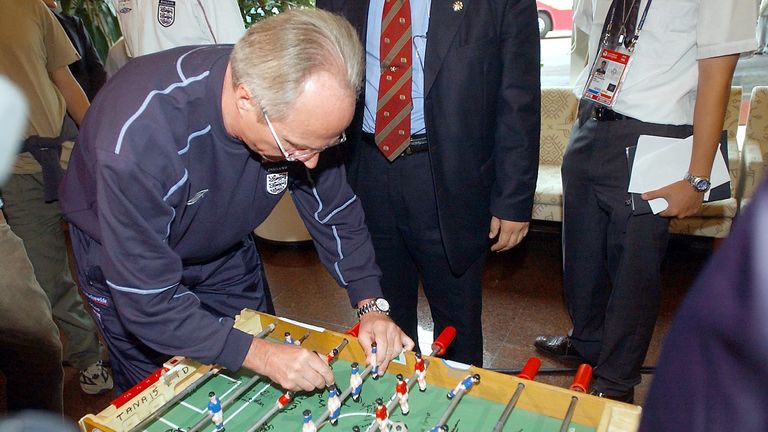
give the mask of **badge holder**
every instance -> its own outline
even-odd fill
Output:
[[[626,24],[622,23],[616,46],[609,46],[609,39],[615,15],[615,6],[612,7],[610,14],[610,21],[603,36],[600,50],[590,70],[589,76],[582,97],[587,100],[609,107],[613,106],[616,100],[631,63],[633,53],[643,26],[652,0],[648,0],[641,19],[638,25],[636,34],[629,41],[625,41],[626,33]]]

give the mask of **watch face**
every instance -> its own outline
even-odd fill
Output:
[[[376,307],[383,312],[388,312],[390,308],[390,306],[386,299],[382,298],[379,298],[375,300]]]
[[[710,182],[708,180],[704,179],[699,179],[696,183],[695,185],[696,189],[700,191],[704,191],[708,190],[710,186]]]

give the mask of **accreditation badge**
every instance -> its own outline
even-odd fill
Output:
[[[631,54],[610,49],[603,47],[599,55],[593,65],[582,97],[587,99],[606,106],[612,107],[616,99],[629,66],[631,59]]]

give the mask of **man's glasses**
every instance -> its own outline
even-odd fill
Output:
[[[338,145],[346,141],[347,139],[345,132],[341,132],[343,133],[331,143],[317,149],[306,149],[294,150],[290,153],[285,149],[272,124],[265,110],[261,109],[269,129],[278,147],[286,160],[290,162],[296,161],[305,162],[317,154],[327,149]]]

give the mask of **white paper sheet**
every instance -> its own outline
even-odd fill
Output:
[[[641,135],[638,140],[628,191],[632,193],[643,193],[661,188],[682,179],[688,170],[692,153],[693,136],[681,139],[645,135]],[[710,178],[712,188],[725,184],[730,178],[727,166],[718,145],[718,150],[715,157]],[[653,213],[657,214],[668,207],[667,201],[661,197],[649,201]],[[709,191],[705,196],[705,200],[709,197]]]

